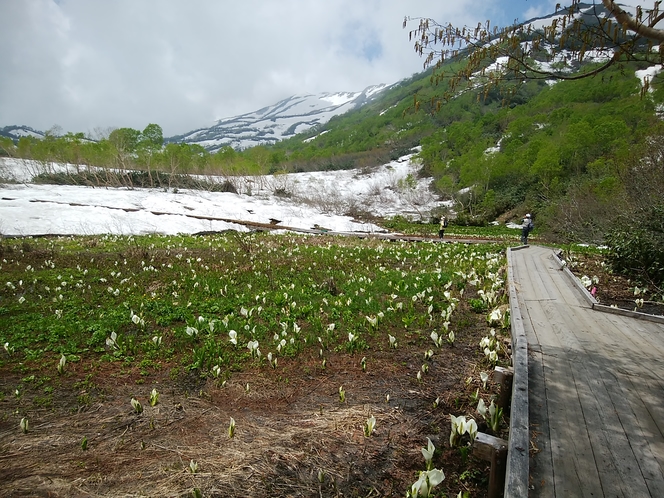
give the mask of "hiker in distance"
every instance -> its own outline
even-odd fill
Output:
[[[440,239],[443,239],[445,230],[446,229],[448,225],[448,221],[445,215],[443,215],[440,220],[440,225],[438,234]]]
[[[526,214],[522,222],[522,229],[521,242],[524,246],[528,244],[528,237],[529,233],[533,230],[534,226],[531,215],[530,214]]]

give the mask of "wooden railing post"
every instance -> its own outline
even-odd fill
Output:
[[[478,433],[474,441],[473,448],[473,454],[478,457],[491,463],[490,477],[489,481],[488,498],[498,498],[503,496],[505,484],[506,468],[508,448],[508,442],[502,439],[483,433]]]
[[[508,414],[510,410],[512,391],[513,378],[514,374],[512,368],[507,368],[496,366],[494,372],[494,382],[500,385],[500,395],[498,399],[498,407],[503,409],[503,414]]]

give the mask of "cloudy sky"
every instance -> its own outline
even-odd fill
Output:
[[[43,131],[59,124],[63,131],[91,133],[115,127],[143,128],[151,122],[161,125],[167,137],[212,124],[217,119],[253,111],[295,94],[361,90],[372,84],[393,83],[422,70],[422,60],[415,54],[402,25],[404,16],[433,18],[442,23],[473,26],[490,18],[498,26],[552,12],[557,0],[547,0],[323,0],[0,0],[0,126],[24,124]]]

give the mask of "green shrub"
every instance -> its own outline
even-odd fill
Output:
[[[460,226],[486,227],[488,223],[487,219],[481,215],[473,215],[463,212],[459,212],[456,217],[450,220],[450,224]]]
[[[640,213],[636,220],[630,223],[623,221],[605,237],[608,247],[607,259],[616,272],[641,278],[644,282],[648,282],[660,287],[664,284],[664,204],[660,204],[647,211]]]

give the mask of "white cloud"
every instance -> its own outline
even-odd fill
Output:
[[[159,123],[168,136],[211,124],[215,119],[252,111],[294,94],[330,91],[357,91],[374,84],[392,83],[422,70],[422,61],[414,52],[406,30],[401,27],[404,16],[423,16],[458,25],[476,25],[479,20],[521,17],[509,14],[529,7],[526,2],[502,2],[498,0],[459,0],[450,3],[437,0],[278,0],[248,0],[241,2],[206,0],[29,0],[7,0],[0,2],[0,53],[0,125],[25,124],[43,130],[59,123],[65,131],[91,132],[96,128],[128,126],[142,130],[150,122]]]

